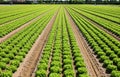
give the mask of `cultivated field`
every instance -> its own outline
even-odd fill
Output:
[[[0,8],[0,77],[120,77],[120,8],[116,5],[11,5],[7,6],[3,4]]]

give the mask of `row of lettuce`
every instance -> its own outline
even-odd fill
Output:
[[[41,9],[43,9],[43,6],[45,8],[49,6],[40,5],[38,6],[33,6],[23,5],[19,6],[15,5],[16,6],[1,6],[0,9],[1,9],[0,16],[0,25],[1,25],[7,22],[12,21],[14,20],[25,16],[36,12],[40,10]]]
[[[89,77],[87,71],[87,69],[81,54],[80,55],[80,50],[77,44],[73,33],[67,18],[65,13],[64,8],[61,8],[61,10],[59,12],[55,22],[50,33],[46,44],[41,55],[39,63],[38,62],[36,73],[35,72],[36,77]]]
[[[55,8],[46,15],[41,18],[37,21],[36,21],[30,25],[26,27],[22,30],[17,33],[10,38],[4,42],[3,41],[0,45],[0,77],[12,77],[12,74],[16,71],[20,64],[23,60],[28,52],[31,48],[35,41],[44,29],[47,24],[54,14],[58,8],[57,6],[56,8]]]
[[[81,11],[76,11],[69,7],[67,9],[69,12],[74,21],[77,25],[80,31],[81,33],[82,31],[83,36],[92,50],[93,50],[94,54],[97,55],[98,60],[99,58],[100,63],[102,63],[104,68],[105,68],[107,73],[111,74],[111,77],[120,77],[120,42],[105,32],[94,25],[92,24],[80,15]],[[97,21],[97,18],[96,19]]]
[[[120,8],[118,7],[104,6],[92,6],[86,5],[88,6],[77,6],[81,8],[78,8],[82,11],[86,12],[93,15],[106,19],[113,22],[118,23],[120,24]]]
[[[117,13],[111,13],[113,12],[106,10],[109,12],[107,13],[106,12],[107,11],[102,11],[104,12],[100,11],[102,12],[98,11],[99,7],[97,5],[95,9],[94,7],[94,11],[91,6],[88,8],[88,9],[83,6],[84,7],[80,6],[75,6],[73,7],[69,7],[80,14],[84,15],[85,16],[89,19],[95,22],[101,26],[102,27],[106,29],[114,34],[119,37],[120,37],[120,17],[118,16],[120,12],[119,11],[120,9],[117,10]],[[113,10],[115,9],[114,7]],[[101,7],[103,7],[102,5]],[[103,14],[105,13],[107,14]]]
[[[53,8],[53,7],[46,6],[46,8],[45,6],[43,10],[43,8],[39,8],[38,10],[38,7],[35,11],[35,9],[30,12],[26,12],[20,15],[17,15],[21,17],[16,20],[14,20],[11,22],[7,23],[0,26],[0,37],[3,37],[11,32],[16,29],[28,22],[33,19],[36,18],[36,17],[48,12],[49,10]],[[8,16],[7,18],[2,20],[1,18],[0,21],[4,21],[9,20]],[[14,16],[9,17],[11,18],[18,17],[16,15]],[[54,6],[54,8],[55,8],[55,7]],[[23,15],[25,16],[22,16]]]

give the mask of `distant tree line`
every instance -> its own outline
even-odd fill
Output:
[[[38,4],[120,4],[120,0],[0,0],[0,3],[6,4],[4,3],[9,4],[33,4],[31,3]]]

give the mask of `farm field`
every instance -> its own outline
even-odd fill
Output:
[[[0,8],[0,77],[120,77],[120,7],[117,5],[11,5],[7,6],[3,4]]]

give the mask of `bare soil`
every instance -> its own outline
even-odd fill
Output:
[[[1,38],[0,39],[0,43],[4,42],[6,40],[11,37],[18,32],[24,28],[28,26],[32,23],[36,21],[42,17],[46,14],[50,12],[49,11],[44,13],[43,13],[39,16],[26,23],[18,28],[14,30],[8,34]]]
[[[55,14],[49,22],[43,31],[34,44],[31,49],[26,56],[24,60],[20,65],[18,69],[13,75],[13,77],[31,77],[33,72],[34,71],[40,56],[43,48],[45,44],[51,29],[54,22],[56,18],[57,14],[56,12]]]
[[[90,77],[109,77],[107,74],[106,76],[105,69],[103,69],[101,65],[98,61],[96,57],[95,57],[93,52],[87,44],[87,43],[84,38],[82,34],[79,30],[77,26],[74,22],[71,17],[67,11],[66,9],[66,13],[68,17],[70,23],[75,36],[77,42],[80,49],[82,55],[84,59],[86,66],[88,70],[88,75],[89,73]]]

